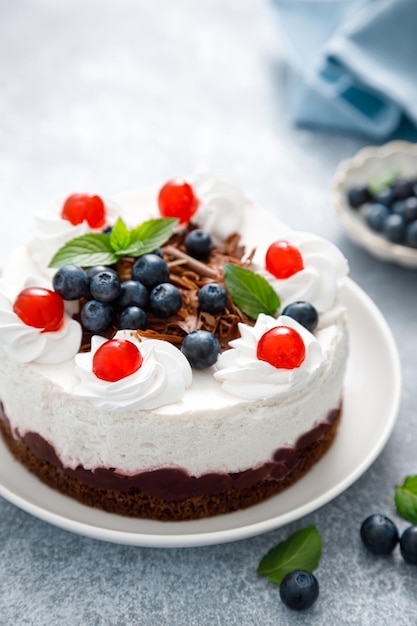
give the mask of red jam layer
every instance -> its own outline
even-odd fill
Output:
[[[339,415],[341,409],[335,409],[330,412],[325,420],[299,438],[293,447],[282,447],[276,450],[271,460],[264,463],[258,467],[235,473],[224,473],[216,472],[204,474],[198,477],[191,476],[185,469],[167,467],[127,476],[119,473],[113,468],[98,468],[94,470],[88,470],[80,466],[75,469],[67,468],[63,466],[54,449],[46,440],[37,433],[29,432],[20,438],[38,459],[47,462],[67,475],[93,487],[114,490],[121,492],[139,491],[149,496],[167,501],[176,501],[195,496],[205,496],[218,494],[232,488],[240,490],[248,488],[265,479],[280,480],[284,478],[300,464],[304,450],[311,445],[319,442],[324,438]],[[0,406],[0,418],[9,422],[1,404]]]

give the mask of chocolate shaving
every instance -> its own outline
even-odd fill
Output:
[[[243,267],[250,267],[254,250],[247,256],[239,234],[232,235],[221,245],[213,248],[208,259],[200,261],[187,254],[185,246],[185,236],[195,227],[191,225],[175,233],[162,249],[163,257],[167,263],[170,271],[169,280],[180,290],[183,300],[183,306],[177,314],[166,319],[157,317],[148,311],[147,329],[134,331],[138,338],[166,340],[179,348],[185,336],[194,330],[203,329],[214,333],[220,342],[222,351],[228,349],[230,341],[240,336],[238,326],[241,322],[253,326],[255,321],[243,313],[229,298],[225,310],[215,316],[199,309],[198,292],[204,284],[215,282],[225,286],[223,266],[229,263]],[[135,258],[126,257],[117,262],[116,269],[122,281],[131,279],[131,271]],[[90,348],[91,333],[84,331],[82,351]],[[117,330],[115,325],[103,335],[109,338],[113,337]]]

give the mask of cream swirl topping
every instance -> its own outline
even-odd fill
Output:
[[[280,297],[281,303],[281,310],[288,304],[302,300],[307,301],[313,305],[319,313],[326,312],[338,303],[338,296],[343,280],[349,272],[348,262],[344,256],[334,244],[318,236],[308,233],[290,231],[285,234],[284,239],[298,248],[302,256],[304,268],[286,279],[278,279],[265,269],[265,256],[267,248],[258,248],[255,258],[256,271],[265,277]]]
[[[239,323],[241,337],[228,343],[232,348],[221,354],[215,366],[216,370],[214,376],[221,384],[223,390],[233,395],[248,399],[270,398],[300,388],[304,385],[310,384],[312,376],[316,374],[324,362],[324,356],[320,344],[315,337],[295,320],[287,316],[280,316],[278,319],[262,314],[258,318],[254,327]],[[303,340],[306,348],[306,355],[304,360],[298,368],[290,369],[276,368],[267,362],[257,359],[257,349],[260,338],[268,331],[279,326],[287,326],[297,331]]]
[[[242,224],[245,201],[244,194],[237,184],[220,174],[212,172],[204,172],[195,176],[191,183],[193,189],[199,201],[199,207],[192,219],[198,226],[210,234],[215,244],[219,244],[232,234],[238,232]]]
[[[56,271],[48,268],[50,262],[56,252],[66,243],[72,239],[86,234],[90,232],[100,232],[101,229],[97,230],[91,229],[86,221],[76,225],[61,217],[62,208],[66,197],[60,196],[54,199],[48,208],[35,214],[35,233],[28,243],[27,248],[30,256],[37,268],[48,277]],[[112,202],[104,199],[106,215],[106,220],[108,225],[114,223],[119,212],[117,206]]]
[[[49,332],[27,325],[14,313],[12,303],[3,291],[0,291],[0,344],[7,357],[16,362],[23,363],[36,362],[46,364],[58,364],[73,358],[78,351],[81,344],[82,332],[80,324],[65,314],[60,330]]]
[[[137,409],[152,409],[181,400],[187,387],[192,383],[192,372],[188,361],[182,353],[170,343],[159,340],[144,340],[139,342],[132,331],[118,331],[114,338],[129,340],[140,350],[143,360],[141,367],[134,373],[115,382],[108,382],[98,379],[93,371],[93,360],[95,352],[107,340],[100,336],[93,336],[90,353],[80,353],[75,357],[76,369],[81,382],[75,386],[74,394],[89,400],[94,406],[107,410],[119,410],[127,407]]]

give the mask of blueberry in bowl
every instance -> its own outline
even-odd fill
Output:
[[[331,183],[331,202],[341,223],[351,238],[376,258],[406,267],[417,268],[417,144],[401,141],[394,141],[379,147],[368,147],[361,150],[352,158],[341,162]]]

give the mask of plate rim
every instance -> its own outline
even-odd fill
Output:
[[[364,474],[377,458],[386,444],[394,428],[398,415],[401,400],[402,382],[401,365],[398,350],[390,328],[380,310],[369,296],[352,280],[352,279],[346,278],[346,291],[365,306],[373,320],[377,322],[385,341],[385,348],[390,357],[395,377],[392,383],[392,397],[385,425],[370,450],[356,467],[329,489],[306,503],[280,515],[239,526],[220,530],[197,532],[186,534],[154,534],[147,532],[136,532],[107,528],[71,518],[30,502],[4,485],[0,473],[0,495],[13,504],[28,513],[59,528],[87,537],[107,542],[144,547],[172,548],[208,546],[237,541],[263,534],[296,520],[320,508],[342,493]],[[67,499],[71,499],[40,483],[47,493]],[[0,445],[6,450],[13,462],[17,463],[2,441]],[[150,520],[146,522],[160,526],[168,523]],[[182,525],[188,522],[169,522],[170,525]],[[239,514],[240,511],[224,515],[230,520],[229,516]],[[114,516],[103,511],[97,513]],[[20,466],[29,475],[29,471]],[[208,520],[195,520],[194,523],[202,521]],[[281,494],[270,499],[279,498]],[[85,507],[91,512],[91,507]],[[86,506],[76,503],[82,507]]]

